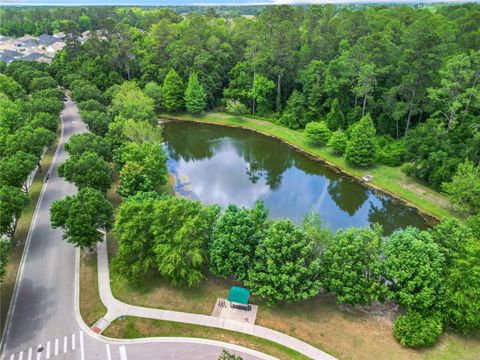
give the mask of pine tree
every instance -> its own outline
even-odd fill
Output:
[[[375,135],[376,131],[370,114],[367,114],[357,123],[353,125],[351,132],[349,141],[346,148],[346,159],[355,166],[366,167],[370,165],[375,161],[376,155],[376,146]]]
[[[329,113],[328,113],[326,118],[326,122],[330,130],[334,131],[338,129],[342,129],[345,125],[345,118],[340,108],[339,104],[338,99],[334,99]]]
[[[174,69],[170,69],[170,70],[165,78],[163,86],[163,104],[167,111],[177,111],[182,109],[184,104],[183,97],[184,90],[183,81]]]
[[[296,90],[294,90],[288,100],[286,106],[285,110],[280,120],[281,123],[293,129],[297,129],[305,126],[305,101],[304,97],[302,93]]]
[[[187,111],[191,113],[200,113],[206,108],[206,103],[205,99],[206,95],[202,85],[201,85],[195,72],[192,72],[189,77],[189,79],[184,98]]]

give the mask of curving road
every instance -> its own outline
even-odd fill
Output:
[[[78,288],[76,273],[78,266],[79,252],[69,244],[62,240],[62,229],[52,229],[50,223],[49,208],[54,201],[76,193],[76,187],[57,175],[57,167],[69,157],[64,148],[70,136],[86,131],[85,126],[80,119],[76,105],[67,99],[62,116],[62,135],[49,171],[50,175],[48,182],[43,187],[27,240],[11,306],[2,338],[0,359],[15,360],[65,359],[86,360],[95,359],[120,360],[181,359],[216,359],[223,347],[240,355],[245,359],[271,359],[266,355],[233,345],[207,340],[179,338],[161,338],[131,341],[123,341],[105,338],[90,332],[78,314]]]

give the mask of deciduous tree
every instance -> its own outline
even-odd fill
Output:
[[[322,284],[327,291],[336,293],[338,303],[347,303],[351,305],[368,304],[374,301],[384,299],[387,289],[383,276],[383,263],[382,259],[385,247],[380,225],[372,228],[350,228],[346,230],[339,230],[330,242],[327,248],[322,254],[321,258],[322,270]]]
[[[248,280],[246,284],[251,290],[253,294],[262,296],[266,299],[267,303],[272,304],[283,301],[289,302],[302,300],[316,295],[320,288],[319,272],[320,264],[319,260],[315,255],[315,245],[313,240],[307,237],[305,233],[289,220],[278,220],[273,222],[267,231],[265,238],[261,241],[256,250],[254,263],[248,273]]]
[[[73,183],[80,189],[88,187],[101,191],[102,193],[106,193],[113,181],[112,176],[112,170],[109,164],[97,154],[91,151],[89,151],[77,156],[72,156],[64,163],[59,166],[58,171],[60,176]]]
[[[14,235],[16,230],[17,224],[24,208],[29,203],[29,196],[16,187],[6,185],[4,186],[0,186],[0,235],[7,235],[10,239],[14,239]]]
[[[95,153],[101,157],[106,161],[111,161],[112,155],[109,143],[105,140],[99,136],[89,132],[80,134],[73,135],[65,145],[66,151],[72,156],[79,156],[85,153],[90,151]]]
[[[113,207],[101,192],[92,188],[84,187],[75,196],[68,196],[64,199],[55,201],[50,208],[52,228],[62,228],[64,232],[63,238],[76,247],[87,248],[91,248],[98,242],[103,240],[103,234],[101,230],[107,231],[111,228],[112,224]]]
[[[444,258],[437,244],[435,244],[431,236],[428,232],[419,230],[413,227],[409,227],[395,232],[388,238],[385,254],[386,259],[385,264],[385,271],[386,277],[390,282],[390,296],[399,304],[410,310],[427,312],[441,301],[440,291],[442,284],[442,278]]]
[[[240,208],[235,205],[229,205],[225,211],[217,221],[209,247],[210,263],[210,268],[213,273],[225,277],[234,276],[240,280],[246,280],[248,270],[252,265],[256,247],[263,238],[265,234],[268,213],[261,202],[256,204],[255,209]]]

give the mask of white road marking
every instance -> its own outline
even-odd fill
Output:
[[[18,360],[23,360],[23,351],[21,351],[19,355],[19,356]]]
[[[31,360],[32,358],[32,348],[30,347],[28,351],[28,360]]]
[[[57,337],[55,340],[54,356],[57,356],[58,355],[59,345],[59,341]]]
[[[80,350],[81,360],[84,360],[84,346],[83,331],[80,331]]]
[[[120,346],[119,349],[120,356],[121,360],[128,360],[126,352],[126,350],[125,346]]]
[[[42,352],[40,352],[38,351],[41,346],[42,348],[42,346],[40,343],[37,347],[37,354],[36,359],[39,360],[41,359]]]
[[[75,341],[75,334],[72,334],[72,350],[75,350],[75,344],[76,346]]]
[[[67,336],[64,336],[64,340],[63,353],[66,353],[67,352],[67,348],[68,342]]]
[[[10,360],[14,360],[14,356],[16,355],[12,354],[10,357]]]
[[[111,360],[110,345],[108,344],[106,344],[107,360]]]
[[[50,357],[50,341],[47,342],[46,355],[46,359],[49,359]]]

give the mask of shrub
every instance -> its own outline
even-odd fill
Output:
[[[226,109],[228,113],[233,115],[238,118],[239,117],[244,114],[248,113],[248,110],[246,106],[238,100],[228,100]]]
[[[328,142],[327,145],[332,148],[332,149],[335,154],[342,155],[345,151],[348,140],[346,135],[342,130],[338,130],[333,133]]]
[[[405,141],[402,139],[396,141],[389,137],[378,137],[378,144],[379,148],[377,156],[377,162],[385,165],[394,167],[399,166],[405,161],[406,157],[406,150]]]
[[[321,121],[322,122],[311,122],[306,125],[305,130],[306,136],[309,143],[313,145],[321,146],[326,144],[329,140],[331,136],[331,132],[325,122]]]
[[[443,329],[441,317],[435,313],[427,316],[415,311],[409,311],[404,315],[397,317],[397,318],[394,324],[394,336],[403,346],[410,347],[417,347],[428,346],[434,344],[438,337],[442,333]]]

